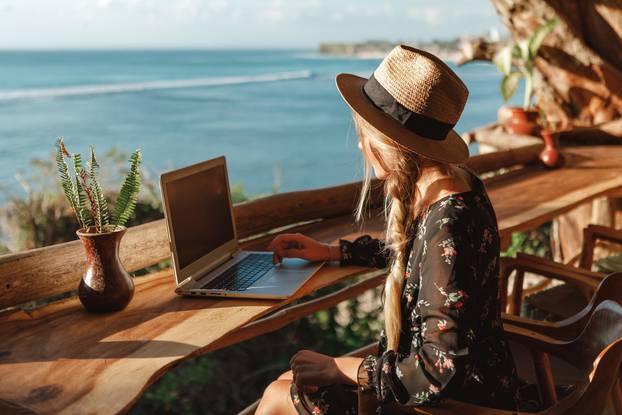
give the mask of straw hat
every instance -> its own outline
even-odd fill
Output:
[[[398,45],[383,60],[369,79],[350,74],[340,73],[336,78],[337,87],[343,98],[352,109],[378,130],[398,143],[425,157],[449,163],[463,163],[469,156],[467,144],[453,129],[463,110],[468,96],[468,91],[465,85],[447,65],[437,57],[427,52],[405,45]]]

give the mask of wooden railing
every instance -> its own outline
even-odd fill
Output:
[[[16,306],[30,301],[43,299],[74,290],[81,278],[84,267],[84,252],[79,240],[46,247],[0,256],[0,310]],[[313,190],[284,193],[236,204],[233,209],[239,239],[248,241],[266,234],[311,221],[321,221],[340,216],[349,215],[353,211],[360,189],[360,182]],[[164,219],[129,228],[122,241],[120,252],[121,259],[128,271],[132,272],[154,265],[170,257],[169,243]],[[531,164],[537,160],[541,144],[470,157],[467,165],[477,173],[481,173],[517,165]],[[382,204],[382,186],[374,179],[370,200],[372,207]]]
[[[238,235],[241,240],[243,248],[262,249],[275,233],[288,229],[298,232],[312,231],[313,235],[327,240],[352,232],[351,218],[360,190],[360,182],[320,189],[285,193],[234,205],[234,214]],[[44,299],[73,290],[77,287],[84,268],[84,254],[80,241],[75,241],[13,254],[0,256],[0,310],[12,308],[31,301]],[[286,308],[278,308],[244,324],[182,358],[219,349],[259,335],[273,331],[320,310],[335,306],[383,283],[386,270],[362,269],[348,275],[349,285],[321,297],[310,299],[304,297]],[[160,220],[128,229],[121,245],[120,253],[122,261],[129,271],[135,271],[158,263],[170,256],[169,242],[164,221]],[[542,145],[528,147],[475,156],[468,161],[468,166],[476,172],[481,173],[513,166],[530,164],[536,161]],[[125,397],[116,407],[122,408],[121,412],[127,411],[148,385],[164,372],[171,364],[163,363],[154,374],[136,382],[144,382],[131,398]],[[372,207],[381,207],[383,196],[382,184],[374,180],[370,199]],[[90,409],[97,413],[101,405],[91,405]],[[145,280],[152,281],[161,279],[157,274]],[[133,321],[130,315],[124,315],[125,322]],[[315,285],[322,286],[334,284],[335,279],[331,283]],[[51,307],[36,314],[44,314]],[[207,310],[195,310],[204,314]],[[0,398],[0,413],[3,407]],[[250,406],[248,414],[254,411]]]

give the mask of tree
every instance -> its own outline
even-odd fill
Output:
[[[622,37],[622,0],[491,0],[514,40],[527,39],[543,22],[558,17],[559,23],[553,32],[544,40],[535,63],[534,85],[537,104],[549,118],[564,127],[578,128],[577,133],[595,140],[601,137],[622,137]],[[491,43],[477,38],[465,48],[461,64],[473,60],[489,60],[503,46],[502,42]]]

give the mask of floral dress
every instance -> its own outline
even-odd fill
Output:
[[[485,406],[513,410],[538,410],[538,403],[520,398],[526,384],[516,376],[516,369],[501,323],[498,279],[500,246],[496,217],[482,182],[470,171],[471,190],[446,196],[431,204],[414,222],[410,230],[401,303],[402,327],[397,351],[387,350],[384,332],[380,334],[378,353],[364,358],[358,370],[358,385],[336,385],[321,387],[314,393],[301,392],[292,382],[290,395],[299,414],[357,414],[357,387],[362,393],[373,394],[380,403],[398,403],[410,406],[434,405],[446,397]],[[382,240],[365,235],[353,241],[339,240],[343,265],[353,264],[384,268],[390,258]],[[376,413],[383,413],[381,404]]]

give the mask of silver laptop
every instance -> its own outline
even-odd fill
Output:
[[[221,157],[162,174],[160,180],[165,215],[171,250],[176,287],[175,293],[186,295],[207,296],[224,296],[281,299],[289,297],[322,266],[323,262],[312,262],[296,258],[284,258],[281,264],[275,266],[272,262],[272,252],[260,251],[242,251],[239,247],[233,214],[225,157]]]

